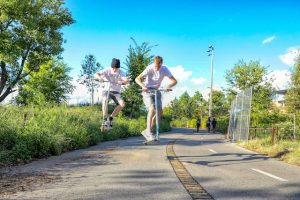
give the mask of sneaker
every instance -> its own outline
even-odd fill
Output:
[[[157,140],[156,135],[156,133],[150,132],[151,136],[153,139],[154,140],[156,141]]]
[[[111,129],[113,125],[113,117],[109,117],[109,125]]]
[[[155,139],[151,133],[147,131],[147,129],[144,130],[144,132],[143,130],[141,134],[145,137],[147,141],[151,141],[155,140]]]
[[[109,119],[108,119],[104,121],[103,124],[105,129],[110,129],[111,128]]]

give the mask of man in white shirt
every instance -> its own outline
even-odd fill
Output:
[[[104,119],[103,124],[106,128],[111,128],[113,119],[125,106],[125,102],[124,101],[121,97],[120,91],[121,89],[121,85],[124,85],[129,83],[129,81],[126,77],[126,76],[125,72],[120,69],[120,60],[113,57],[111,65],[111,68],[107,68],[101,71],[96,73],[95,77],[99,79],[105,79],[104,86],[102,96],[102,111],[104,115]],[[109,117],[107,115],[107,108],[106,104],[110,97],[117,105],[117,106]],[[107,98],[108,89],[109,85],[107,84],[110,84],[110,89],[109,98]]]
[[[164,77],[168,77],[170,81],[170,82],[165,89],[165,91],[170,91],[170,90],[173,86],[177,84],[177,81],[166,66],[163,66],[163,58],[157,55],[154,59],[154,63],[146,67],[146,69],[135,79],[136,83],[142,87],[143,93],[143,100],[145,104],[148,109],[147,122],[147,127],[142,133],[143,136],[149,141],[153,140],[155,139],[151,131],[155,124],[156,119],[155,118],[155,98],[154,94],[150,93],[148,93],[149,89],[157,89],[160,87],[162,80],[163,82]],[[161,94],[158,90],[157,96],[158,95],[158,117],[160,120],[160,118],[162,114],[162,107]],[[143,84],[142,79],[146,79],[145,80]]]

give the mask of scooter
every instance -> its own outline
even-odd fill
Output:
[[[110,98],[110,94],[111,84],[123,85],[118,83],[117,83],[104,80],[102,80],[98,82],[104,82],[108,84],[106,97],[105,108],[105,113],[103,113],[101,128],[101,131],[107,130],[111,129],[110,125],[106,124],[106,120],[105,119],[107,118],[108,114],[108,106]]]
[[[155,98],[155,111],[156,125],[156,129],[155,140],[149,141],[147,141],[147,140],[143,142],[145,145],[156,143],[158,144],[160,141],[159,132],[160,128],[159,126],[158,111],[158,93],[159,91],[163,92],[166,90],[162,88],[157,88],[159,89],[149,89],[148,93],[154,94]],[[169,91],[172,91],[170,88]]]

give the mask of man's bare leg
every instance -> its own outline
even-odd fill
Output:
[[[153,130],[153,129],[156,124],[156,116],[155,114],[152,118],[151,125],[151,130]],[[162,109],[159,109],[158,117],[158,121],[160,121],[162,114],[163,113]]]
[[[151,129],[153,125],[153,119],[155,112],[155,110],[154,106],[151,106],[149,109],[147,117],[147,131],[150,132],[151,132]]]
[[[111,115],[112,118],[113,116],[113,118],[118,115],[121,110],[125,107],[125,102],[124,101],[120,101],[119,104],[114,110]]]

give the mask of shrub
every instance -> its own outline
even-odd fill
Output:
[[[114,126],[110,131],[100,132],[101,117],[100,106],[78,107],[72,107],[48,105],[43,107],[27,106],[29,107],[0,107],[0,164],[14,164],[48,156],[61,154],[63,152],[86,147],[90,145],[94,145],[101,141],[112,140],[139,135],[146,126],[146,121],[145,117],[130,120],[124,118],[118,117]],[[166,117],[161,119],[161,131],[170,131],[170,119]]]

